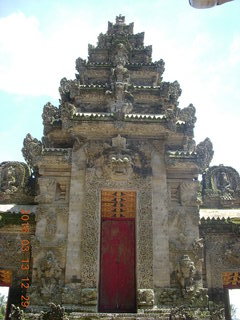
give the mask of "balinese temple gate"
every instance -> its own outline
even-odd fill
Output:
[[[109,22],[107,32],[99,35],[97,45],[88,47],[88,60],[76,59],[76,80],[61,79],[59,90],[61,97],[59,108],[47,103],[43,110],[44,137],[41,142],[28,134],[24,140],[23,153],[27,163],[5,162],[1,165],[2,179],[2,204],[16,203],[18,215],[21,207],[35,217],[37,223],[31,222],[29,262],[30,268],[28,272],[6,263],[4,268],[12,271],[13,287],[17,288],[23,276],[28,276],[30,285],[24,294],[30,297],[30,306],[24,310],[26,319],[47,308],[49,302],[63,306],[70,319],[80,319],[93,313],[101,317],[100,313],[137,314],[144,318],[162,319],[194,314],[196,318],[210,319],[209,296],[213,300],[207,281],[203,239],[199,227],[199,207],[202,190],[199,186],[198,175],[204,172],[208,167],[213,155],[212,144],[208,138],[196,146],[193,131],[196,120],[195,109],[192,104],[180,109],[177,102],[182,90],[177,82],[163,82],[164,60],[152,62],[152,46],[144,46],[144,33],[133,34],[133,24],[125,24],[125,17],[119,15],[115,24]],[[223,168],[218,188],[233,184],[230,172]],[[220,284],[223,271],[239,272],[237,261],[219,273]],[[224,303],[221,288],[213,294],[216,303]],[[21,262],[21,257],[16,255],[15,263],[17,267]],[[220,308],[212,308],[216,316],[220,316]],[[239,180],[235,181],[236,192]],[[19,174],[13,180],[14,172]]]

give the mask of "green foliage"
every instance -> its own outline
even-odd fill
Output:
[[[6,306],[6,297],[4,295],[0,294],[0,320],[4,320],[5,316]]]
[[[10,224],[14,225],[18,225],[23,223],[24,221],[21,220],[21,214],[19,213],[10,214],[7,212],[0,214],[0,228]],[[28,222],[31,224],[33,224],[35,223],[35,219],[33,215],[30,215],[29,218]]]

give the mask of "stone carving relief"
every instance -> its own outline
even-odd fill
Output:
[[[203,253],[204,243],[204,239],[202,238],[198,238],[200,239],[195,239],[193,243],[192,244],[192,249],[194,257],[194,259],[198,264],[198,262],[202,263],[203,261]]]
[[[55,200],[58,201],[62,201],[66,200],[67,184],[65,183],[58,183],[60,182],[56,183],[56,189]]]
[[[130,89],[130,83],[129,85],[130,78],[129,74],[128,69],[123,66],[122,64],[118,64],[116,67],[111,69],[110,85],[110,89],[106,91],[106,95],[108,95],[109,96],[111,100],[109,104],[109,108],[111,112],[115,113],[116,117],[117,115],[119,119],[126,113],[130,113],[132,111],[134,98],[129,89]]]
[[[63,290],[62,299],[63,303],[66,304],[76,304],[76,305],[81,303],[81,283],[68,283],[70,284],[66,284]]]
[[[83,288],[81,292],[81,304],[84,305],[96,305],[97,303],[97,289],[93,288]]]
[[[36,222],[39,222],[43,217],[44,219],[45,214],[46,216],[48,212],[48,208],[46,207],[44,207],[40,205],[38,205],[38,206],[35,213],[35,218]]]
[[[175,116],[176,116],[176,108],[178,104],[178,99],[182,92],[182,91],[178,82],[179,81],[174,81],[173,83],[167,82],[161,82],[160,87],[160,96],[166,98],[164,106],[165,109],[171,110],[173,111]]]
[[[78,94],[79,90],[79,84],[78,80],[68,80],[65,77],[61,79],[60,84],[59,91],[61,98],[61,105],[63,105],[67,102],[72,103],[73,101],[72,97]]]
[[[34,304],[40,304],[47,301],[55,299],[60,301],[61,297],[61,292],[63,283],[62,278],[62,272],[63,270],[58,261],[53,251],[49,250],[36,264],[35,262],[36,268],[34,274],[34,278],[35,280],[33,284],[30,289],[31,298]]]
[[[197,119],[195,115],[196,111],[195,107],[191,104],[187,107],[179,110],[179,114],[178,119],[185,122],[187,126],[193,128]]]
[[[57,217],[54,208],[39,208],[37,211],[36,217],[37,225],[36,238],[31,241],[32,246],[33,250],[34,251],[38,252],[39,248],[40,248],[46,244],[52,243],[51,244],[52,247],[57,240],[55,236],[57,229]]]
[[[213,150],[213,146],[211,140],[208,138],[206,138],[206,139],[198,144],[196,148],[197,157],[197,161],[199,168],[200,172],[204,172],[209,165],[213,157],[214,152]]]
[[[130,80],[130,75],[128,70],[125,66],[124,68],[124,64],[118,63],[115,68],[112,68],[111,71],[111,76],[110,81],[111,79],[111,85],[114,90],[114,83],[119,82],[128,84]]]
[[[184,141],[183,150],[190,153],[195,153],[196,149],[196,143],[194,139],[188,136],[185,142]]]
[[[126,44],[119,42],[121,43],[117,42],[115,46],[113,46],[112,50],[111,57],[110,59],[114,66],[120,65],[124,66],[125,64],[129,62],[128,54],[129,56],[128,50],[126,46]]]
[[[156,302],[161,305],[170,306],[183,306],[187,304],[188,306],[195,307],[201,307],[206,308],[208,304],[208,302],[207,289],[203,288],[199,288],[199,290],[193,293],[189,294],[182,295],[180,288],[175,288],[171,287],[173,288],[161,288],[155,289],[155,292]]]
[[[151,289],[139,289],[138,292],[138,306],[153,306],[154,302],[154,291]]]
[[[202,189],[203,201],[204,205],[212,207],[216,206],[219,207],[237,207],[240,200],[240,179],[239,175],[237,171],[231,167],[226,166],[222,165],[211,167],[204,173],[202,183]]]
[[[43,147],[41,142],[35,138],[34,138],[29,134],[27,134],[23,142],[23,144],[22,153],[25,160],[30,167],[34,169],[36,167],[36,163],[38,159],[39,156],[41,155]]]
[[[176,270],[176,277],[182,291],[183,296],[186,294],[190,293],[195,291],[196,287],[196,282],[195,278],[196,274],[196,268],[194,262],[192,261],[188,255],[183,255],[179,261]]]
[[[44,128],[44,135],[48,134],[52,129],[53,127],[53,123],[60,120],[60,112],[58,108],[54,106],[49,102],[44,106],[42,116]]]
[[[189,235],[189,231],[192,230],[192,225],[197,226],[199,222],[199,211],[197,207],[190,207],[190,208],[178,205],[174,206],[169,206],[169,215],[168,219],[169,223],[169,227],[172,231],[172,235],[170,238],[170,248],[172,252],[176,252],[180,250],[188,250],[193,251],[192,243],[193,239],[191,239]]]
[[[76,70],[78,71],[79,75],[77,75],[77,77],[80,81],[80,84],[85,84],[85,78],[86,64],[86,60],[83,59],[79,57],[79,58],[76,59]]]
[[[24,202],[24,197],[31,196],[30,183],[31,177],[31,173],[29,167],[25,163],[19,162],[2,162],[0,165],[0,201],[6,202],[11,200],[16,203],[18,200]]]
[[[184,206],[196,206],[197,204],[198,183],[197,181],[196,181],[190,181],[186,182],[182,182],[180,185],[180,196],[181,204]]]
[[[236,240],[229,243],[226,243],[225,248],[224,256],[227,262],[232,265],[239,266],[240,264],[240,240],[237,240],[236,238]]]
[[[55,198],[56,186],[56,182],[54,178],[39,178],[38,180],[40,192],[40,194],[35,197],[35,201],[41,203],[52,203],[52,202]]]
[[[160,60],[155,62],[155,63],[157,67],[157,74],[155,78],[154,77],[152,85],[155,86],[159,86],[162,80],[162,74],[164,73],[165,69],[165,63],[161,58]]]
[[[42,312],[41,313],[39,319],[40,320],[68,320],[68,319],[65,315],[65,309],[59,305],[57,305],[53,303],[49,303],[48,305],[50,308],[50,310]]]
[[[56,208],[56,212],[59,213],[57,214],[66,218],[68,217],[68,211],[69,213],[68,207],[62,206],[64,207],[61,206],[57,207]]]
[[[76,113],[77,109],[74,104],[67,102],[65,102],[60,105],[61,117],[63,121],[63,126],[64,124],[64,120],[69,119],[71,119],[75,113]]]
[[[115,114],[116,119],[122,119],[124,114],[132,112],[134,98],[131,92],[130,77],[129,71],[125,66],[129,61],[129,57],[128,59],[130,44],[127,42],[123,43],[118,41],[112,44],[110,59],[114,67],[111,70],[110,81],[110,85],[109,89],[105,92],[108,97],[110,101],[108,106],[110,111]]]
[[[110,22],[108,24],[108,30],[107,34],[109,34],[113,35],[113,34],[117,36],[118,34],[121,36],[125,35],[126,34],[133,34],[133,23],[131,23],[128,25],[125,24],[125,16],[122,16],[121,14],[118,16],[116,16],[116,23],[114,24]]]
[[[46,216],[46,220],[45,237],[49,239],[55,238],[54,237],[56,233],[57,227],[57,220],[56,213],[54,212],[48,212],[48,214]]]
[[[213,320],[208,310],[206,310],[207,304],[207,303],[202,305],[199,307],[204,307],[205,310],[201,310],[200,308],[194,309],[187,307],[189,306],[183,305],[175,307],[170,310],[169,320],[195,320],[204,318],[205,319],[209,319]],[[216,320],[218,319],[213,319]]]
[[[118,135],[117,137],[112,139],[112,145],[105,144],[102,153],[97,155],[95,158],[94,163],[95,170],[98,177],[104,176],[109,179],[121,181],[122,180],[128,180],[134,174],[140,172],[143,167],[146,167],[146,165],[143,161],[143,157],[141,153],[127,148],[126,143],[126,139]]]

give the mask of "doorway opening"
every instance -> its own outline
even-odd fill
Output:
[[[129,312],[133,313],[136,312],[136,272],[135,268],[136,264],[135,222],[136,210],[136,192],[119,190],[117,191],[102,191],[101,196],[101,229],[100,252],[100,268],[99,291],[99,312],[111,312],[118,313]]]

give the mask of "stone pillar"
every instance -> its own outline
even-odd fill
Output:
[[[153,236],[153,281],[154,287],[170,287],[170,276],[169,272],[170,268],[169,263],[169,241],[168,218],[168,197],[167,186],[166,171],[164,155],[164,147],[160,143],[162,142],[157,142],[157,148],[152,153],[151,161],[152,169],[152,214]]]
[[[77,143],[75,143],[72,154],[72,164],[71,177],[69,199],[69,208],[68,231],[67,249],[66,260],[66,268],[65,279],[66,283],[72,282],[72,280],[76,281],[80,280],[81,262],[81,249],[82,227],[82,220],[84,200],[85,181],[86,159],[83,147],[76,146]]]

